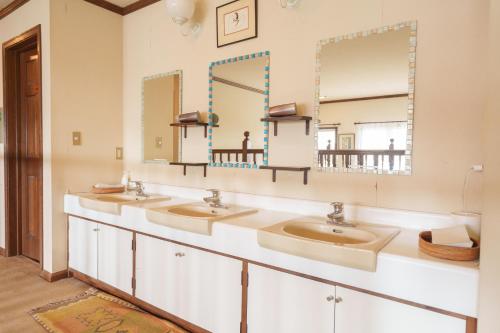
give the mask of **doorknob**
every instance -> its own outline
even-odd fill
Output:
[[[329,295],[331,296],[326,297],[326,300],[329,302],[333,301],[335,298],[336,297]]]
[[[344,300],[340,297],[336,297],[338,298],[335,298],[335,303],[337,303],[337,304],[342,302]]]

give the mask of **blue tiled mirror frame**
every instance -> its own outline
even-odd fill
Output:
[[[262,118],[268,116],[269,106],[270,76],[270,51],[264,51],[226,59],[209,63],[209,96],[208,119],[209,126],[208,131],[208,159],[210,168],[211,167],[242,168],[247,169],[258,169],[260,165],[251,163],[232,163],[228,162],[222,163],[216,162],[212,160],[213,134],[213,124],[212,120],[214,111],[213,106],[213,69],[215,66],[242,61],[254,59],[261,57],[266,57],[266,61],[264,70],[265,82],[265,89]],[[264,138],[264,146],[263,165],[268,166],[269,144],[269,122],[263,122]]]

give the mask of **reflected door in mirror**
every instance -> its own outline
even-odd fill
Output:
[[[167,162],[176,162],[180,160],[181,147],[180,134],[180,128],[170,126],[170,124],[176,122],[176,119],[181,112],[181,99],[180,95],[181,91],[181,76],[179,71],[172,74],[163,74],[143,79],[143,145],[144,161]]]

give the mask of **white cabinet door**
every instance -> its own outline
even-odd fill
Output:
[[[133,293],[132,285],[133,269],[133,251],[132,246],[133,234],[132,232],[105,225],[100,224],[97,226],[98,230],[98,279],[105,283],[121,290],[129,294]]]
[[[249,265],[248,314],[248,333],[302,333],[306,332],[323,333],[334,333],[334,305],[335,287],[325,284],[288,274],[254,265]]]
[[[166,242],[155,238],[145,236],[138,234],[136,238],[136,297],[152,305],[161,309],[166,310],[167,306],[167,300],[172,296],[168,294],[167,278],[167,273],[171,268],[166,266],[170,263],[168,253],[169,249]]]
[[[241,277],[242,265],[240,261],[145,236],[137,235],[136,277],[137,283],[136,293],[137,297],[176,316],[196,325],[215,333],[230,333],[239,332],[241,315]]]
[[[97,243],[98,239],[97,232],[97,224],[89,221],[80,219],[73,217],[69,217],[69,267],[79,272],[87,275],[93,278],[97,279]]]
[[[336,291],[337,297],[343,300],[336,304],[335,329],[335,333],[420,333],[424,332],[429,333],[462,333],[466,331],[465,320],[452,317],[385,299],[343,288],[337,287]]]

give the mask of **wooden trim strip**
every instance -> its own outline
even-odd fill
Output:
[[[248,283],[249,279],[248,266],[248,262],[244,261],[242,263],[242,274],[241,278],[242,292],[242,307],[241,316],[240,329],[240,333],[247,333],[248,329]]]
[[[146,311],[155,315],[166,319],[193,333],[210,333],[210,332],[185,320],[171,314],[139,299],[105,283],[70,268],[69,272],[74,278],[79,280],[88,284],[122,299],[133,304]]]
[[[313,276],[266,264],[216,251],[189,244],[184,243],[177,241],[125,228],[116,226],[102,222],[70,214],[69,215],[79,219],[85,220],[125,230],[149,237],[169,242],[175,244],[219,255],[262,267],[289,274],[326,284],[337,286],[385,299],[407,305],[438,313],[444,315],[464,320],[469,320],[471,317],[461,314],[410,301],[379,293],[360,288],[347,285],[333,281]]]
[[[92,4],[120,15],[123,15],[123,8],[119,6],[109,2],[105,0],[83,0],[85,1]]]
[[[476,318],[468,317],[467,316],[466,323],[466,333],[477,333],[477,324],[478,320]]]
[[[381,95],[362,97],[344,99],[326,100],[324,100],[320,101],[320,105],[321,104],[342,103],[347,102],[361,101],[372,100],[381,99],[396,98],[403,97],[407,97],[410,95],[407,93],[402,93],[400,94],[395,94]]]
[[[68,277],[68,269],[64,270],[53,273],[48,272],[44,270],[41,272],[39,276],[45,280],[51,283],[54,282],[64,279]]]
[[[242,84],[229,80],[225,79],[215,76],[213,76],[212,79],[217,82],[238,88],[246,90],[264,95],[265,95],[265,91],[257,88],[252,87]]]
[[[160,1],[161,0],[140,0],[138,1],[133,3],[123,8],[122,9],[122,15],[124,15],[124,16],[134,12]]]
[[[30,1],[28,0],[14,0],[14,1],[2,9],[0,9],[0,20],[4,18],[15,11],[15,10],[19,8],[28,2]]]

